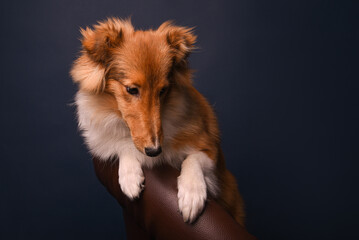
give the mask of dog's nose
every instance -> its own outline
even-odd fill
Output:
[[[154,157],[158,156],[162,151],[162,149],[160,146],[157,148],[145,148],[145,152],[147,156]]]

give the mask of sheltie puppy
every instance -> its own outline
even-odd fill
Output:
[[[157,164],[165,163],[181,170],[178,180],[178,206],[185,222],[193,222],[203,210],[208,193],[214,198],[243,226],[245,217],[242,199],[237,189],[235,178],[226,168],[220,144],[218,125],[214,112],[204,97],[192,86],[191,71],[188,66],[188,56],[194,48],[196,37],[190,28],[175,26],[170,22],[165,22],[157,30],[135,30],[129,20],[110,18],[90,28],[82,29],[82,50],[79,58],[75,61],[71,70],[71,77],[80,86],[75,98],[79,127],[92,154],[105,161],[114,157],[119,159],[118,179],[122,192],[131,199],[139,197],[143,187],[144,178],[142,167],[151,167]]]

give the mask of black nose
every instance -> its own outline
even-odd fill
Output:
[[[162,148],[160,147],[156,148],[145,148],[145,152],[147,156],[154,157],[158,156],[162,151]]]

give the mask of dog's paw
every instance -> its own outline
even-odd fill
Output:
[[[192,223],[198,216],[202,211],[204,207],[207,196],[206,184],[203,178],[195,178],[197,179],[190,178],[183,176],[178,177],[178,199],[179,209],[183,217],[183,220],[186,222]]]
[[[142,170],[139,172],[131,172],[123,173],[119,175],[119,183],[122,191],[126,196],[132,200],[139,197],[140,194],[144,187],[143,183],[145,178],[144,178]]]

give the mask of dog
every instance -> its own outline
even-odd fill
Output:
[[[116,18],[110,18],[89,28],[81,29],[82,39],[82,49],[79,56],[75,61],[70,72],[74,82],[80,86],[75,98],[79,128],[91,153],[104,161],[115,157],[119,159],[118,180],[122,191],[130,199],[138,198],[144,186],[144,178],[142,167],[152,167],[157,164],[165,163],[181,170],[178,180],[178,205],[184,221],[191,223],[196,220],[204,207],[208,194],[219,202],[243,227],[245,216],[243,202],[234,177],[226,168],[220,144],[220,134],[216,117],[209,103],[192,85],[192,72],[188,65],[188,56],[195,47],[196,38],[192,28],[176,26],[170,21],[165,22],[156,30],[135,30],[130,21]]]

